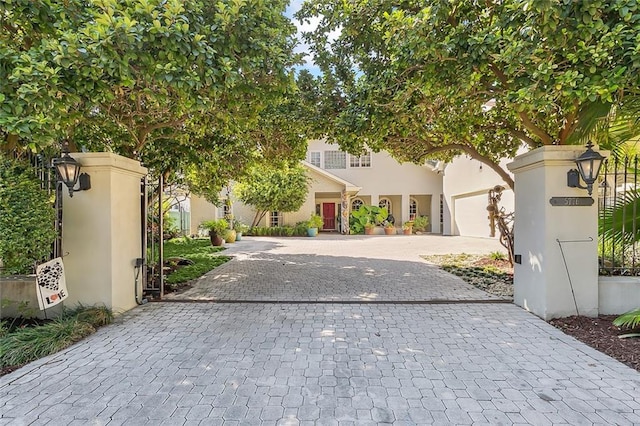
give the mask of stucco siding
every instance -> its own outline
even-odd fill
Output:
[[[500,205],[508,212],[514,211],[514,198],[513,193],[501,177],[489,167],[478,161],[465,156],[459,156],[446,166],[444,172],[443,187],[444,201],[443,234],[448,235],[481,236],[489,237],[489,223],[487,218],[486,207],[488,203],[488,191],[498,185],[505,188]],[[507,171],[506,165],[513,160],[503,159],[499,164]]]

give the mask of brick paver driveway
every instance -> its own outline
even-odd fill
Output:
[[[357,425],[368,424],[640,424],[640,373],[580,343],[510,303],[401,304],[275,303],[150,303],[125,314],[115,323],[63,352],[31,364],[0,379],[0,424],[110,424],[177,424],[228,425],[323,424]],[[240,242],[233,250],[248,260],[268,256],[271,263],[290,252],[291,256],[306,256],[288,243],[262,239],[263,255],[252,249],[243,254]],[[355,251],[355,245],[337,244],[330,239],[313,241],[320,256],[344,257],[351,251],[355,259],[378,258]],[[284,281],[265,272],[258,281]],[[336,269],[327,268],[323,282],[330,281]],[[418,263],[409,253],[393,255]],[[418,251],[423,239],[412,242]],[[355,270],[366,264],[354,263]],[[420,273],[417,265],[410,272]]]
[[[251,239],[230,245],[228,251],[236,258],[198,280],[192,289],[177,295],[168,295],[167,300],[275,301],[333,301],[350,302],[447,301],[496,300],[501,298],[476,289],[459,278],[444,272],[421,259],[420,254],[448,253],[454,250],[465,252],[487,252],[501,249],[496,241],[474,238],[454,238],[438,236],[395,236],[366,237],[331,235],[322,235],[318,238],[294,238],[288,239],[266,238]]]

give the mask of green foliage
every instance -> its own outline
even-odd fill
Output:
[[[628,245],[640,240],[640,232],[635,223],[638,217],[640,210],[640,190],[631,190],[625,192],[617,198],[615,204],[602,210],[599,219],[599,237],[605,241],[617,246]]]
[[[0,336],[0,367],[21,365],[57,352],[93,333],[96,327],[110,323],[112,319],[111,311],[103,307],[85,307],[81,306],[71,311],[65,311],[61,317],[43,325],[24,327],[11,330]]]
[[[323,225],[323,221],[321,216],[314,213],[312,213],[309,220],[308,219],[307,226],[309,228],[314,228],[321,229]]]
[[[417,216],[414,220],[413,230],[419,232],[426,232],[429,224],[429,217],[427,216]]]
[[[388,212],[386,208],[382,208],[377,206],[362,205],[359,209],[351,212],[349,221],[351,234],[360,234],[364,232],[365,227],[379,225],[383,224],[388,216]]]
[[[248,230],[248,235],[257,236],[284,236],[288,237],[295,236],[306,236],[307,232],[307,221],[303,222],[299,222],[295,227],[290,226],[274,227],[253,227]]]
[[[47,258],[51,251],[52,244],[57,236],[54,227],[55,212],[52,201],[45,191],[41,190],[39,181],[28,164],[0,157],[0,256],[4,263],[4,273],[11,274],[26,274],[34,272],[35,264]]]
[[[96,328],[110,324],[113,320],[113,312],[105,306],[86,306],[82,304],[78,304],[75,308],[67,309],[63,310],[63,316],[66,318],[74,318],[81,322],[86,322]]]
[[[319,21],[314,31],[304,35],[323,74],[315,87],[319,87],[317,120],[329,139],[355,155],[366,145],[375,150],[386,149],[398,159],[422,164],[427,159],[449,160],[453,155],[466,154],[489,165],[513,188],[513,180],[496,162],[503,157],[512,157],[523,142],[529,147],[577,142],[572,136],[587,116],[602,117],[624,105],[625,101],[638,95],[638,76],[640,72],[640,52],[637,47],[640,5],[626,0],[584,2],[516,0],[493,2],[414,0],[399,2],[388,0],[343,1],[309,0],[298,14],[299,19]]]
[[[613,321],[613,325],[620,327],[627,327],[625,328],[633,329],[640,326],[640,308],[633,310],[628,312],[618,317]]]
[[[489,257],[491,260],[500,261],[505,260],[507,259],[505,254],[501,252],[497,251],[496,251],[489,253]]]
[[[96,2],[57,0],[38,2],[19,0],[0,4],[4,32],[0,32],[0,81],[5,82],[0,88],[0,128],[3,134],[17,135],[25,141],[41,144],[50,142],[71,123],[97,122],[101,131],[97,134],[114,133],[111,141],[104,139],[116,151],[137,154],[148,144],[157,144],[149,149],[170,153],[172,148],[184,149],[185,133],[199,134],[205,126],[194,130],[191,125],[205,117],[219,133],[256,126],[256,116],[283,93],[292,90],[290,67],[300,56],[293,54],[295,28],[283,14],[287,3],[282,0],[274,0],[267,3],[257,0],[220,2],[208,2],[200,0],[107,0]]]
[[[234,187],[234,191],[238,199],[244,203],[253,206],[257,212],[251,226],[256,226],[260,219],[266,212],[273,211],[288,212],[297,211],[302,205],[307,197],[309,180],[306,173],[306,169],[298,162],[291,164],[286,163],[274,165],[259,164],[254,166],[243,180]]]
[[[0,339],[0,366],[21,365],[57,352],[91,334],[95,331],[94,327],[86,322],[81,322],[74,318],[61,318],[41,326],[20,328]]]
[[[229,224],[226,219],[221,219],[205,221],[201,223],[200,228],[204,229],[212,233],[216,234],[221,235],[229,228]]]
[[[169,284],[176,284],[186,282],[199,277],[213,269],[230,260],[231,257],[215,254],[225,249],[221,247],[213,247],[208,239],[174,239],[165,242],[164,251],[166,258],[185,258],[191,260],[193,264],[180,267],[169,275],[165,281]]]
[[[245,224],[238,220],[235,220],[233,225],[234,229],[236,232],[245,233],[249,230],[249,226]]]

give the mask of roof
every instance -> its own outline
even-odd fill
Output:
[[[362,188],[335,175],[306,161],[302,161],[302,164],[309,169],[315,172],[328,179],[344,186],[346,191],[350,193],[355,193],[359,192]]]

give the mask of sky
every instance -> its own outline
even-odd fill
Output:
[[[301,23],[293,16],[301,7],[304,0],[291,0],[289,5],[285,13],[285,15],[291,19],[298,29],[298,41],[299,43],[295,50],[296,53],[305,53],[306,55],[304,59],[305,63],[300,66],[296,66],[296,70],[306,69],[314,75],[320,75],[320,70],[313,62],[313,61],[308,44],[304,43],[302,36],[302,31],[310,31],[315,29],[319,21],[319,18],[315,18],[310,21],[310,23]]]

